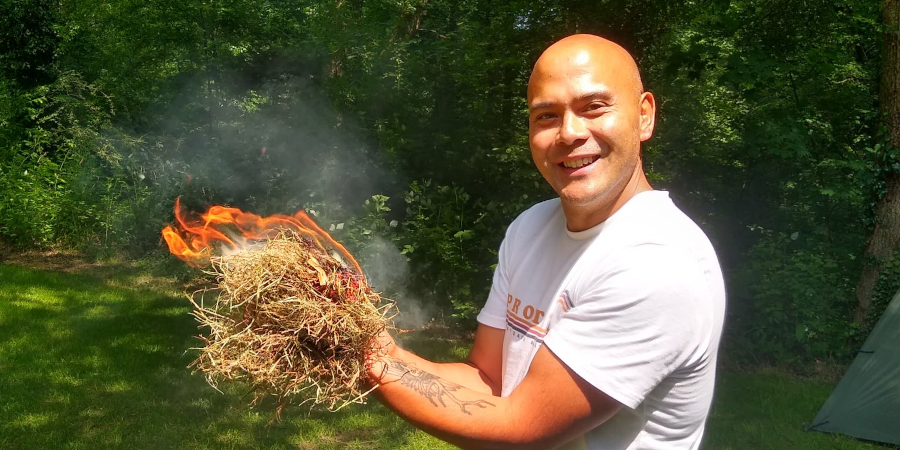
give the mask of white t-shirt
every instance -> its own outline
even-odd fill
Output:
[[[582,232],[569,232],[559,199],[543,202],[522,213],[510,226],[503,241],[489,299],[477,318],[484,325],[506,330],[503,348],[502,396],[508,396],[523,379],[540,345],[546,345],[563,363],[589,383],[625,406],[611,419],[563,448],[570,449],[698,449],[713,394],[717,350],[724,318],[725,294],[721,270],[713,249],[706,235],[672,203],[666,191],[648,191],[635,196],[603,223]]]

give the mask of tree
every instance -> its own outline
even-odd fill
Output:
[[[874,228],[868,240],[866,251],[867,258],[857,288],[857,307],[855,317],[856,323],[864,323],[871,304],[872,297],[882,272],[900,244],[900,169],[900,158],[897,147],[900,146],[900,0],[882,0],[883,35],[881,81],[879,97],[882,114],[885,122],[882,139],[878,149],[882,154],[881,161],[887,172],[876,208]]]

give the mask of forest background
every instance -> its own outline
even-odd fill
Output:
[[[894,243],[872,251],[900,168],[882,79],[894,75],[883,55],[898,32],[882,23],[898,2],[850,0],[550,1],[346,0],[330,1],[178,0],[133,1],[6,0],[0,4],[0,243],[11,249],[70,248],[101,259],[114,255],[153,260],[172,274],[187,273],[164,249],[159,230],[172,220],[176,196],[192,211],[222,203],[261,214],[290,213],[303,207],[360,258],[375,285],[408,310],[424,309],[426,317],[444,316],[469,327],[487,294],[504,229],[520,211],[554,194],[532,166],[527,141],[525,88],[532,63],[549,43],[572,32],[597,33],[620,43],[637,57],[647,89],[656,94],[659,106],[657,131],[643,151],[653,187],[669,190],[676,203],[709,234],[725,270],[729,297],[726,354],[733,363],[806,365],[815,361],[848,362],[900,284],[900,264]]]

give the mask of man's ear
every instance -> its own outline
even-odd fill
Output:
[[[656,103],[653,94],[649,92],[644,92],[641,96],[639,105],[640,109],[640,138],[641,142],[648,140],[652,137],[655,126],[655,121]]]

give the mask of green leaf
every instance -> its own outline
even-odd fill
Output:
[[[470,239],[474,237],[474,231],[472,230],[463,230],[454,234],[454,238],[458,239],[459,240],[466,240]]]
[[[807,328],[805,325],[801,324],[797,324],[795,328],[795,336],[798,341],[805,341]]]

